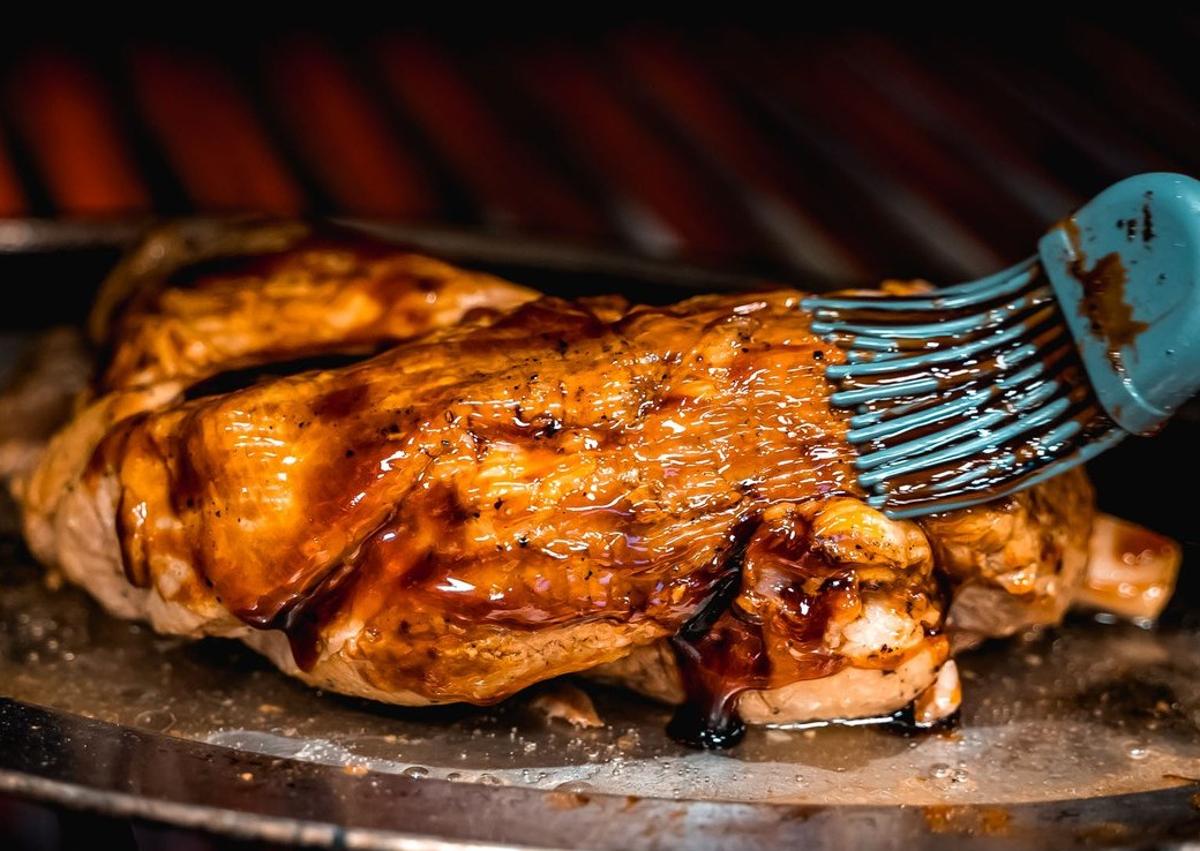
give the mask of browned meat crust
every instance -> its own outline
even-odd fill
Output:
[[[675,702],[689,695],[758,722],[887,714],[928,689],[927,711],[946,711],[958,692],[946,660],[952,646],[1058,619],[1081,581],[1093,511],[1090,486],[1078,471],[999,503],[913,522],[891,521],[857,499],[843,414],[827,405],[823,368],[841,353],[810,334],[797,292],[699,297],[667,308],[629,307],[621,300],[531,301],[528,290],[395,249],[314,237],[301,226],[253,225],[246,240],[262,249],[255,256],[139,278],[151,261],[135,253],[104,292],[94,329],[112,328],[109,359],[93,401],[58,435],[36,471],[19,485],[30,545],[120,616],[144,618],[165,633],[239,636],[290,673],[333,690],[399,703],[491,702],[558,674],[584,671]],[[388,351],[352,365],[283,376],[212,396],[211,379],[227,371],[319,353],[364,353],[382,344]],[[239,241],[224,232],[183,252],[169,233],[158,253],[185,259],[229,255]],[[183,398],[202,381],[200,398]]]
[[[93,334],[108,344],[109,356],[100,385],[107,390],[124,390],[167,381],[192,383],[221,372],[333,352],[370,353],[402,339],[454,323],[473,312],[500,312],[536,297],[535,292],[488,275],[466,271],[430,257],[374,241],[350,232],[268,222],[250,222],[222,227],[210,225],[184,239],[172,229],[151,236],[105,284],[92,319]],[[158,271],[153,276],[134,274],[149,264]],[[259,248],[252,254],[244,254],[246,243]],[[163,254],[175,260],[163,263]]]
[[[487,326],[469,322],[442,329],[352,368],[299,375],[130,420],[105,437],[80,491],[102,494],[109,479],[117,484],[116,527],[122,562],[132,582],[189,605],[216,605],[254,627],[288,626],[302,667],[312,668],[329,652],[348,654],[378,689],[411,692],[430,700],[492,701],[553,674],[585,669],[620,655],[620,644],[575,641],[603,626],[639,643],[674,633],[699,607],[739,545],[756,553],[747,566],[778,562],[804,519],[785,508],[847,492],[847,453],[837,449],[844,426],[826,405],[820,366],[838,355],[808,333],[793,292],[757,297],[704,297],[664,310],[640,308],[609,324],[584,307],[545,298]],[[817,627],[811,638],[820,673],[838,665]],[[748,605],[782,607],[766,576]],[[828,584],[829,607],[856,590],[847,578]],[[814,561],[813,600],[837,566]],[[547,632],[555,641],[528,640]],[[170,573],[170,593],[159,586]]]

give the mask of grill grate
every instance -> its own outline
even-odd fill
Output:
[[[678,31],[651,27],[610,28],[594,34],[457,37],[445,31],[282,35],[255,45],[211,47],[143,38],[96,48],[38,44],[9,52],[0,69],[0,216],[171,214],[255,209],[286,214],[336,214],[446,223],[569,239],[763,273],[863,282],[885,275],[970,278],[1029,254],[1042,228],[1108,183],[1133,172],[1161,169],[1200,172],[1200,114],[1189,56],[1198,30],[1194,18],[1147,33],[1066,21],[1017,40],[1008,32],[963,39],[933,33],[785,32],[739,28]]]

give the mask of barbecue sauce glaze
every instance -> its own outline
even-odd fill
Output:
[[[833,673],[847,662],[823,646],[828,619],[856,605],[861,583],[852,565],[831,563],[813,548],[803,507],[856,492],[843,413],[830,409],[823,368],[842,359],[838,348],[811,335],[796,292],[756,296],[706,296],[665,309],[540,300],[500,317],[441,328],[360,363],[280,377],[224,394],[202,396],[117,426],[93,456],[91,475],[114,474],[122,487],[117,522],[127,574],[134,584],[158,586],[181,564],[191,565],[195,582],[173,580],[167,594],[221,607],[255,628],[286,631],[298,667],[313,670],[336,636],[379,689],[408,691],[426,700],[492,703],[547,677],[593,667],[623,655],[625,646],[674,636],[690,701],[671,728],[681,739],[711,746],[735,740],[737,694]],[[917,593],[903,576],[869,581],[902,602]]]
[[[746,730],[736,711],[738,697],[746,690],[774,688],[798,680],[828,676],[846,665],[844,660],[824,647],[824,635],[836,610],[856,608],[858,586],[853,570],[836,565],[810,551],[803,519],[789,513],[771,512],[775,517],[759,519],[751,534],[749,524],[740,531],[723,575],[714,584],[699,613],[672,638],[686,697],[669,724],[668,733],[682,743],[701,748],[724,748],[738,743]]]

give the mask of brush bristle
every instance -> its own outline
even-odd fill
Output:
[[[983,502],[1020,490],[1097,454],[1123,436],[1099,405],[1052,290],[1038,261],[1030,260],[991,278],[917,296],[810,297],[803,306],[814,313],[813,330],[846,350],[846,363],[830,366],[825,374],[834,386],[831,404],[855,410],[848,438],[858,450],[859,483],[871,503],[895,517],[914,516]]]

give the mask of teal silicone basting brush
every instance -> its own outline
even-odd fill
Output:
[[[1159,172],[1130,178],[1108,189],[1040,239],[1038,255],[989,278],[913,296],[865,294],[807,298],[803,306],[814,314],[813,329],[846,349],[846,363],[829,366],[825,375],[836,387],[831,404],[855,410],[848,438],[858,450],[858,480],[872,504],[897,519],[970,506],[1021,490],[1096,456],[1130,434],[1149,434],[1158,428],[1200,385],[1200,182],[1184,176]]]

